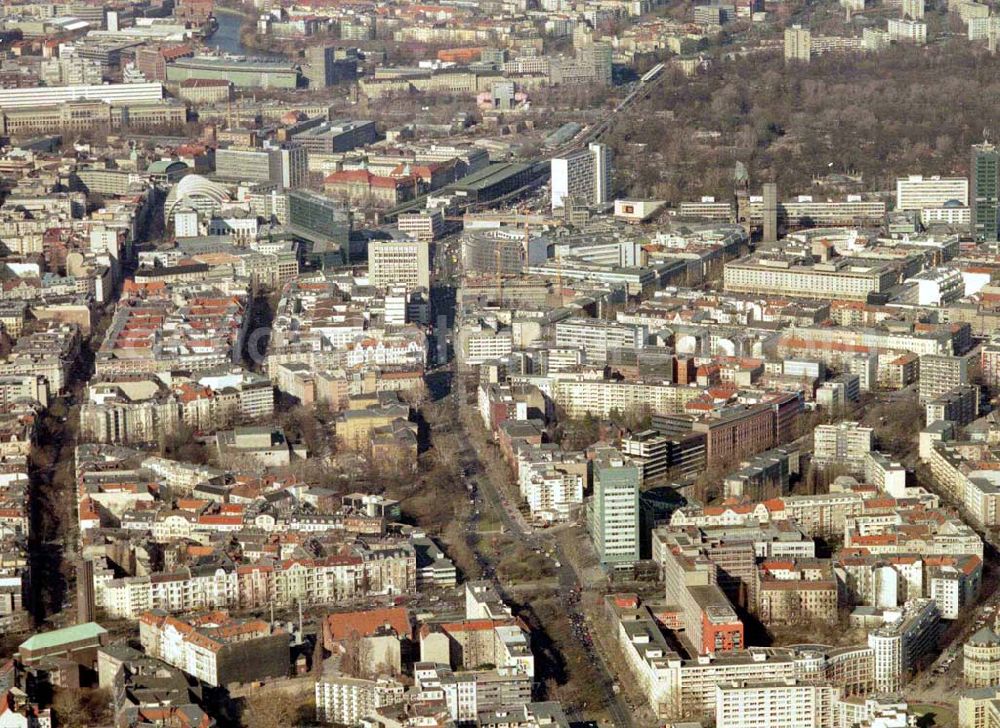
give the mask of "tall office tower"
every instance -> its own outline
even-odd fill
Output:
[[[776,242],[778,229],[777,222],[777,185],[774,183],[764,183],[763,188],[763,242]]]
[[[612,169],[611,164],[611,150],[606,145],[598,143],[589,144],[589,149],[594,159],[594,191],[593,202],[597,204],[603,204],[608,202],[610,198]]]
[[[77,566],[77,570],[78,624],[85,624],[94,620],[96,613],[94,585],[94,564],[92,560],[87,559],[80,562]]]
[[[329,46],[308,46],[304,52],[304,62],[302,66],[302,74],[307,80],[309,89],[329,87],[333,83],[331,79],[334,60],[334,48]]]
[[[291,230],[312,244],[307,247],[306,261],[323,269],[351,262],[350,251],[350,234],[352,223],[351,213],[342,202],[304,189],[290,191],[284,196],[285,208],[285,220]]]
[[[998,175],[1000,168],[1000,157],[995,146],[989,142],[972,146],[972,154],[970,170],[971,182],[971,192],[970,197],[972,234],[976,240],[998,241],[998,189],[1000,182]]]
[[[786,63],[790,61],[799,61],[808,63],[810,59],[811,47],[811,33],[808,29],[804,29],[799,25],[794,25],[785,29],[784,42],[784,56]]]
[[[368,252],[369,260],[369,277],[371,285],[377,288],[384,289],[394,285],[404,285],[409,291],[418,288],[430,289],[429,243],[425,241],[407,240],[372,240],[369,244]]]
[[[307,151],[302,145],[294,143],[266,147],[262,149],[223,148],[216,151],[216,175],[222,179],[247,182],[270,182],[283,189],[293,189],[303,186],[308,178]]]
[[[923,20],[925,15],[925,4],[924,0],[902,0],[902,13],[904,18],[908,18],[912,20]]]
[[[296,143],[289,143],[278,146],[278,154],[280,169],[278,176],[279,187],[286,189],[295,189],[304,185],[308,179],[308,160],[307,151],[304,146]]]
[[[565,198],[572,197],[593,206],[608,203],[611,184],[611,151],[604,144],[592,143],[587,148],[579,150],[561,158],[554,158],[551,162],[551,204],[553,209],[565,207]]]
[[[635,463],[625,458],[616,450],[599,454],[594,466],[594,493],[589,516],[591,537],[601,563],[611,566],[619,564],[630,565],[639,560],[639,505],[640,469]]]
[[[332,46],[310,46],[305,49],[302,70],[303,75],[308,81],[309,89],[329,87],[343,81],[349,81],[355,79],[357,72],[358,58],[355,49],[338,49]]]
[[[613,49],[609,43],[599,42],[592,42],[578,47],[576,51],[576,60],[582,66],[590,69],[593,82],[604,85],[610,85],[612,81],[613,55]]]

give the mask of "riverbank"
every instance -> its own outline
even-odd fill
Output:
[[[222,4],[217,0],[216,1],[213,7],[213,14],[222,14],[240,16],[244,18],[248,18],[251,17],[247,11],[243,3],[235,3],[231,5]]]
[[[213,35],[205,40],[206,47],[230,55],[282,59],[281,49],[264,38],[263,44],[256,34],[256,19],[247,9],[245,5],[234,3],[230,5],[216,5],[214,13],[217,27]]]

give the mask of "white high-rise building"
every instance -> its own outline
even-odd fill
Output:
[[[834,707],[839,691],[833,686],[800,684],[793,680],[768,682],[727,682],[716,685],[715,726],[722,728],[830,728],[834,725]]]
[[[920,659],[935,651],[940,613],[935,601],[928,599],[915,599],[906,603],[903,609],[884,610],[883,625],[868,633],[868,646],[875,651],[875,689],[881,692],[899,692]]]
[[[560,158],[551,159],[551,204],[553,209],[564,207],[566,197],[572,197],[588,204],[599,205],[609,202],[611,183],[611,151],[604,144],[592,143],[586,149],[582,149]]]
[[[925,4],[924,0],[903,0],[902,5],[902,13],[904,17],[913,20],[923,20],[925,16]]]
[[[837,463],[862,468],[866,455],[873,450],[874,442],[874,429],[862,426],[856,422],[842,422],[836,425],[818,425],[814,431],[815,460],[820,464]]]
[[[905,19],[889,19],[887,28],[889,35],[891,41],[913,43],[919,45],[924,45],[927,41],[927,26],[924,22]]]
[[[968,178],[943,178],[939,176],[925,177],[918,175],[911,175],[905,178],[898,178],[896,184],[896,210],[921,210],[925,208],[940,208],[950,201],[958,201],[963,206],[967,206],[969,197],[969,183]]]
[[[295,189],[304,185],[308,179],[308,160],[306,148],[299,144],[292,144],[279,147],[278,155],[280,167],[280,177],[279,186],[284,189]]]
[[[368,246],[370,284],[378,288],[385,289],[391,286],[404,286],[411,291],[417,288],[430,289],[429,242],[405,239],[403,240],[372,240]]]
[[[807,29],[802,28],[800,25],[794,25],[789,28],[786,28],[784,34],[784,57],[786,62],[793,61],[809,63],[811,54],[811,32]]]
[[[574,508],[583,502],[584,488],[583,477],[577,472],[572,472],[551,463],[541,463],[533,467],[526,481],[526,498],[533,517],[546,521],[563,521],[569,518]]]

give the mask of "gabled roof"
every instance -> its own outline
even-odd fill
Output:
[[[411,632],[409,617],[407,610],[401,607],[392,607],[353,612],[331,614],[326,619],[326,624],[329,635],[335,641],[343,640],[355,632],[362,636],[369,636],[375,634],[377,630],[386,625],[390,626],[399,636],[409,636]]]

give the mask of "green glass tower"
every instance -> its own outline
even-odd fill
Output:
[[[987,241],[998,241],[998,210],[1000,179],[1000,157],[995,146],[987,143],[972,146],[972,154],[970,170],[971,182],[971,214],[972,234],[976,240]]]

